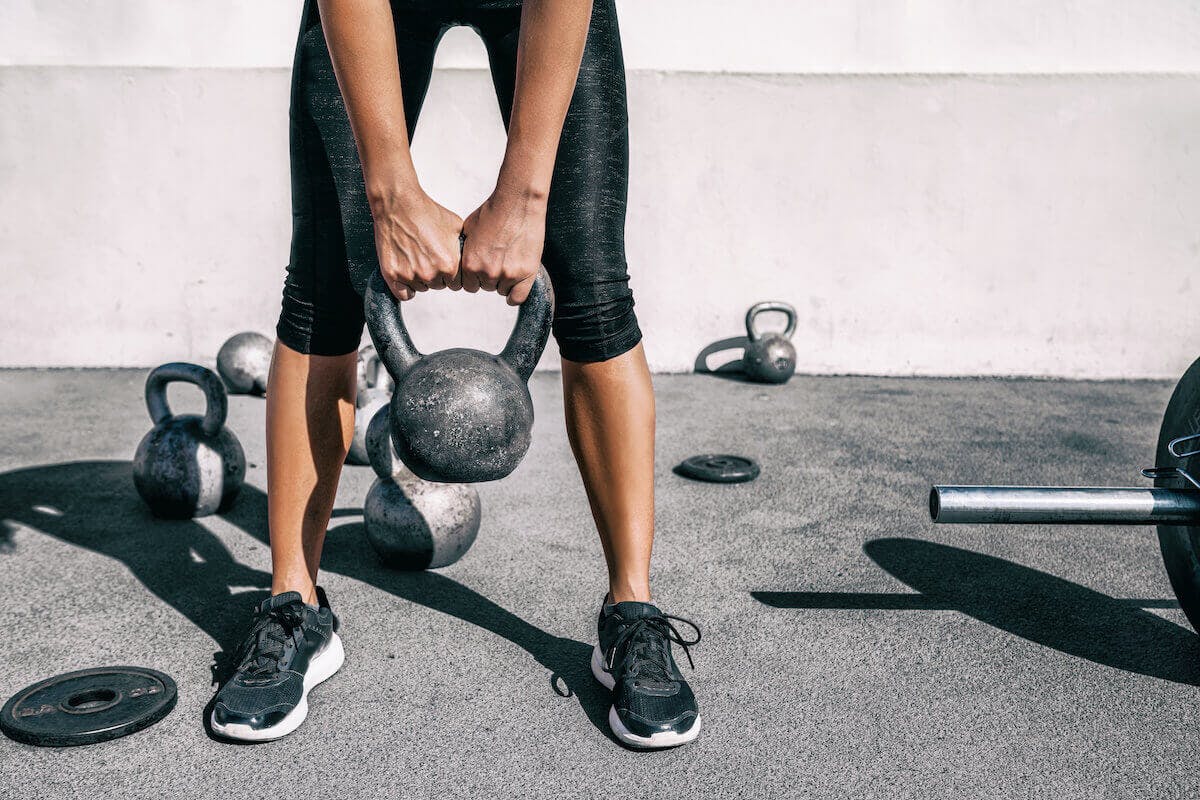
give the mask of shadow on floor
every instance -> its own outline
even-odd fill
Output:
[[[780,608],[915,610],[955,610],[1029,641],[1109,667],[1189,685],[1200,685],[1200,639],[1190,630],[1143,610],[1152,607],[1178,607],[1173,601],[1114,598],[1062,578],[1003,559],[937,543],[903,538],[870,540],[863,551],[882,568],[913,589],[918,594],[853,593],[752,592],[752,596],[767,605]]]
[[[246,610],[269,595],[270,575],[237,562],[218,538],[201,525],[191,520],[159,520],[152,516],[133,488],[131,463],[126,461],[81,461],[16,470],[0,474],[0,523],[23,525],[123,563],[142,584],[211,637],[221,649],[214,654],[213,681],[222,679],[228,667],[226,654],[232,652],[244,632]],[[19,558],[19,551],[9,551],[3,558]],[[111,598],[96,598],[99,603],[116,602]]]
[[[742,368],[742,357],[745,349],[749,343],[749,338],[743,335],[716,341],[705,347],[697,356],[694,363],[694,372],[700,374],[706,374],[732,381],[746,383],[750,382]],[[710,366],[713,357],[729,351],[737,351],[731,360],[723,361],[715,367]]]
[[[250,609],[269,594],[270,574],[238,563],[217,537],[196,521],[153,518],[134,490],[130,461],[82,461],[22,469],[0,474],[0,530],[17,523],[123,563],[144,586],[210,636],[219,645],[212,667],[214,685],[225,681],[233,667],[233,656],[248,625]],[[340,525],[329,533],[322,568],[360,580],[399,597],[472,623],[520,646],[551,673],[551,686],[565,685],[567,695],[574,695],[593,724],[613,739],[606,720],[612,696],[592,679],[589,668],[591,647],[583,642],[551,635],[452,579],[433,572],[398,573],[384,567],[368,544],[361,522]],[[266,494],[255,487],[246,485],[233,507],[222,516],[267,547],[268,543]],[[360,513],[354,509],[338,509],[334,518],[350,517]],[[20,552],[10,547],[2,558],[20,558]]]

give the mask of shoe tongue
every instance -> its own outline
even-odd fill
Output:
[[[291,591],[269,597],[262,602],[259,608],[260,613],[272,610],[295,603],[303,604],[303,599],[299,592]]]
[[[654,605],[650,603],[631,601],[625,601],[614,604],[612,607],[614,613],[626,620],[633,620],[661,616],[662,612]]]

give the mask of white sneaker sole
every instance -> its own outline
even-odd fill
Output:
[[[247,725],[235,723],[222,725],[217,722],[214,715],[209,719],[213,731],[224,737],[240,741],[255,742],[263,742],[279,739],[295,731],[305,721],[308,711],[307,698],[310,690],[334,675],[341,668],[345,658],[343,645],[337,633],[333,633],[329,645],[310,664],[305,676],[302,699],[299,704],[274,726],[264,729],[254,729]]]
[[[669,732],[661,732],[645,737],[632,733],[622,722],[614,706],[609,709],[608,720],[611,730],[618,739],[628,746],[640,749],[661,749],[675,747],[691,742],[700,735],[702,721],[698,715],[693,725],[686,731],[681,733]],[[591,671],[596,680],[611,691],[615,688],[615,678],[604,668],[604,657],[598,645],[593,650],[591,661]]]

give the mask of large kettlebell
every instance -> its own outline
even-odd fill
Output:
[[[386,565],[401,569],[423,569],[447,566],[462,557],[475,541],[481,522],[481,505],[477,491],[471,485],[428,482],[412,474],[395,456],[390,436],[388,408],[382,407],[370,421],[367,438],[371,465],[378,477],[368,492],[364,504],[364,524],[368,540]]]
[[[244,452],[238,439],[225,425],[228,403],[225,389],[217,375],[202,366],[185,363],[168,363],[153,370],[146,380],[145,397],[148,411],[155,425],[141,440],[134,457],[133,474],[136,489],[155,515],[170,518],[187,518],[208,515],[228,508],[238,495],[244,479],[246,466]],[[166,387],[170,382],[190,382],[200,387],[206,397],[206,411],[203,417],[195,415],[173,415],[167,402]]]
[[[416,350],[402,319],[400,306],[377,271],[365,290],[364,306],[368,329],[382,361],[395,384],[390,406],[391,437],[400,459],[418,476],[429,481],[462,483],[498,480],[512,472],[529,449],[534,407],[526,384],[545,346],[550,331],[553,309],[553,290],[544,268],[538,275],[525,302],[520,306],[515,327],[499,356],[468,348],[454,348],[424,356]]]
[[[229,391],[236,394],[265,394],[273,351],[272,341],[264,335],[254,332],[243,332],[233,336],[222,345],[217,356],[217,369]]]
[[[797,318],[795,308],[786,302],[758,302],[748,310],[745,321],[749,342],[745,349],[743,359],[743,370],[749,379],[760,382],[779,384],[784,383],[794,374],[796,365],[796,351],[790,340],[795,331]],[[781,333],[775,332],[761,333],[757,330],[756,319],[761,313],[769,311],[783,312],[787,317],[786,329]]]

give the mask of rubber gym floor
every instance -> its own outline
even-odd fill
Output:
[[[268,586],[262,399],[232,396],[229,423],[248,453],[247,485],[231,513],[182,523],[153,520],[133,492],[129,459],[150,423],[142,402],[144,371],[0,371],[0,495],[3,638],[0,696],[59,671],[131,663],[164,670],[179,683],[178,707],[146,731],[108,743],[56,751],[0,740],[0,796],[5,798],[230,797],[503,797],[1158,798],[1196,796],[1200,642],[1174,603],[1151,528],[933,527],[925,503],[931,482],[1139,485],[1138,469],[1149,464],[1171,383],[797,377],[780,388],[699,375],[659,376],[658,529],[654,566],[657,599],[665,611],[693,618],[704,630],[692,678],[706,727],[694,745],[653,754],[625,750],[606,731],[608,701],[587,670],[597,607],[603,591],[601,554],[565,438],[557,375],[538,374],[531,385],[538,413],[532,450],[513,477],[479,487],[485,516],[479,539],[462,561],[441,571],[408,575],[383,569],[365,539],[357,510],[373,477],[368,467],[346,468],[326,549],[323,582],[342,621],[348,660],[340,673],[313,693],[308,721],[297,733],[275,743],[242,747],[212,740],[201,723],[213,681]],[[763,464],[758,481],[734,486],[700,484],[673,475],[670,467],[689,455],[716,451],[751,455]],[[177,411],[197,410],[199,392],[176,384],[170,394]]]

